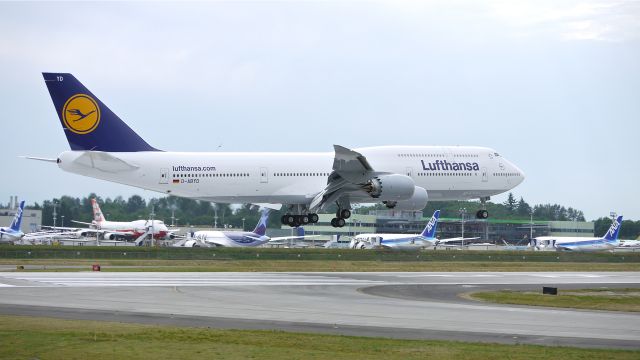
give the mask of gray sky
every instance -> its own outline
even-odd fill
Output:
[[[162,3],[0,3],[0,117],[3,133],[1,202],[6,203],[13,194],[30,203],[63,195],[86,196],[92,191],[104,196],[140,194],[148,198],[159,194],[66,173],[51,164],[18,159],[18,155],[53,157],[69,149],[40,72],[71,72],[154,147],[169,151],[212,151],[222,144],[222,151],[331,151],[333,143],[351,147],[383,145],[475,145],[492,147],[520,167],[528,177],[513,193],[531,203],[557,203],[583,210],[588,220],[607,215],[613,210],[632,219],[640,219],[638,140],[640,117],[640,1],[536,1],[251,2]],[[492,199],[504,202],[505,195]]]

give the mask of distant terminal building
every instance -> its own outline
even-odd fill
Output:
[[[594,236],[594,222],[558,221],[503,220],[490,218],[486,220],[482,220],[467,216],[463,221],[461,217],[441,217],[438,225],[437,236],[443,238],[461,237],[464,221],[464,237],[477,237],[485,241],[500,244],[526,244],[531,236]],[[320,220],[317,224],[305,226],[306,234],[353,236],[362,233],[402,233],[413,234],[420,233],[424,228],[429,218],[423,217],[422,211],[374,210],[365,215],[354,213],[343,228],[333,228],[329,223],[334,214],[320,214]],[[271,231],[272,236],[285,236],[291,229],[283,226],[280,230]]]
[[[23,212],[23,216],[21,226],[21,232],[27,233],[37,231],[40,229],[42,222],[42,210],[33,210],[25,208]],[[19,202],[17,196],[11,196],[10,198],[9,207],[4,209],[0,209],[0,226],[6,227],[10,225],[14,217],[18,207]]]

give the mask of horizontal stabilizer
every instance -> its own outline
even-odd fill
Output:
[[[112,154],[103,152],[88,151],[83,154],[74,160],[74,163],[80,165],[92,168],[109,173],[116,173],[136,170],[140,167],[138,166],[127,162],[117,157]]]

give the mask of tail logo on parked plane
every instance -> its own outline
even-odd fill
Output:
[[[80,134],[88,134],[96,129],[100,121],[100,110],[96,101],[88,95],[84,94],[76,94],[67,100],[62,110],[62,115],[66,128],[75,133]]]

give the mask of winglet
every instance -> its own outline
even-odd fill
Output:
[[[439,218],[440,210],[436,210],[421,234],[421,236],[425,237],[430,239],[435,238],[437,227],[438,222]]]

